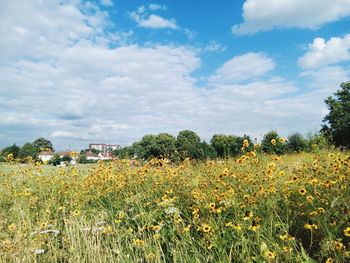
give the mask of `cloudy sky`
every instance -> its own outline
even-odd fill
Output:
[[[284,137],[294,130],[303,133],[319,130],[327,109],[323,100],[339,88],[340,83],[350,80],[350,0],[224,0],[216,1],[160,0],[149,1],[135,0],[12,0],[0,2],[0,148],[14,143],[21,144],[42,137],[50,139],[58,150],[87,148],[90,142],[114,143],[126,146],[150,133],[168,132],[176,136],[180,130],[189,129],[198,133],[203,140],[209,141],[213,134],[249,135],[260,138],[269,130],[275,129]]]

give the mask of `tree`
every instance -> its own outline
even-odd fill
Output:
[[[223,135],[213,135],[213,136],[210,142],[211,142],[211,146],[215,149],[216,152],[218,157],[224,158],[228,157],[228,141],[227,136]]]
[[[32,143],[26,142],[20,149],[18,155],[18,157],[24,159],[22,158],[31,157],[34,159],[36,159],[39,151],[37,147],[35,147]]]
[[[295,132],[288,136],[288,142],[286,145],[287,149],[292,152],[299,152],[307,150],[307,142],[300,133],[296,132]]]
[[[281,143],[279,140],[280,138],[277,132],[273,130],[265,134],[262,141],[262,150],[267,153],[272,154],[282,154],[285,152],[285,148],[282,141]]]
[[[57,154],[56,154],[50,159],[49,164],[56,166],[60,164],[61,163],[61,159],[59,155]]]
[[[1,157],[6,157],[10,154],[14,155],[13,156],[13,158],[17,158],[19,153],[20,147],[15,144],[11,145],[13,146],[9,146],[3,149],[1,155]]]
[[[175,145],[176,141],[175,137],[173,135],[166,133],[161,133],[157,135],[154,140],[154,145],[152,151],[154,153],[153,157],[168,156],[172,155],[176,149]]]
[[[50,149],[50,151],[53,151],[53,146],[51,142],[51,141],[48,140],[44,138],[41,137],[37,139],[33,142],[33,145],[40,151],[42,151],[44,149]]]
[[[61,160],[64,162],[66,162],[68,164],[72,161],[72,157],[69,155],[67,154],[63,156]]]
[[[203,154],[202,155],[204,159],[213,159],[217,157],[217,152],[216,154],[215,148],[206,142],[201,142],[200,146],[200,150],[201,150]]]
[[[335,97],[330,96],[324,100],[330,112],[323,119],[324,124],[321,131],[328,136],[335,146],[342,146],[350,148],[350,82],[345,82],[340,85],[340,89],[335,92],[334,95]]]
[[[200,137],[194,132],[189,130],[182,130],[184,131],[180,131],[177,137],[176,142],[176,149],[180,155],[180,159],[184,159],[187,157],[191,159],[202,159],[204,156],[201,147]]]

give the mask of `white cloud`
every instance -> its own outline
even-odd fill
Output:
[[[236,83],[243,80],[248,80],[253,79],[257,77],[266,75],[269,71],[273,70],[275,66],[272,60],[262,53],[249,53],[235,57],[230,60],[217,70],[215,75],[209,79],[214,82],[225,83]]]
[[[350,15],[350,0],[306,0],[286,0],[282,1],[278,0],[246,0],[243,6],[243,16],[244,22],[241,24],[233,26],[232,32],[236,34],[253,34],[260,31],[267,31],[276,28],[287,28],[291,27],[315,29],[323,24],[337,20]]]
[[[136,12],[130,12],[129,14],[130,18],[137,22],[138,26],[147,28],[158,29],[169,28],[174,29],[178,29],[178,27],[175,20],[173,19],[166,19],[160,16],[153,14],[148,15],[148,10],[155,11],[161,9],[166,9],[166,6],[163,6],[155,4],[151,4],[147,7],[143,6],[140,6]]]
[[[159,10],[165,10],[168,8],[164,5],[154,4],[149,4],[148,8],[150,8],[148,9],[154,11]]]
[[[139,24],[139,26],[144,27],[156,29],[166,28],[177,29],[176,21],[172,19],[170,20],[165,19],[157,15],[153,14],[152,14],[146,19],[140,19]]]
[[[210,41],[208,45],[203,48],[203,52],[222,52],[226,50],[228,48],[225,46],[223,46],[215,41]]]
[[[270,73],[275,67],[273,60],[263,53],[249,53],[233,58],[218,68],[210,79],[211,90],[196,88],[196,80],[192,75],[202,64],[197,52],[190,47],[171,45],[139,45],[126,43],[118,46],[111,45],[111,33],[104,33],[110,18],[93,5],[81,7],[78,2],[71,1],[60,4],[52,1],[26,1],[14,0],[0,9],[3,18],[0,28],[0,38],[0,112],[1,116],[0,129],[2,148],[15,142],[19,144],[41,137],[50,138],[57,150],[86,148],[91,141],[128,145],[148,133],[169,132],[176,135],[178,131],[186,129],[194,130],[204,139],[209,140],[214,133],[221,133],[242,135],[244,132],[256,137],[274,127],[284,136],[292,129],[303,131],[310,128],[318,128],[324,112],[323,99],[337,89],[341,80],[349,76],[349,70],[338,66],[308,70],[301,76],[311,81],[303,95],[296,95],[296,90],[303,88],[280,77],[271,77]],[[217,42],[212,42],[211,50],[217,50]],[[21,2],[24,10],[17,8]]]
[[[112,6],[113,4],[114,3],[110,0],[100,0],[101,4],[105,6]]]
[[[313,42],[308,47],[309,51],[303,56],[299,58],[298,63],[302,68],[316,68],[325,66],[348,60],[350,60],[350,33],[342,38],[334,37],[330,39],[327,43],[323,38],[315,38]]]

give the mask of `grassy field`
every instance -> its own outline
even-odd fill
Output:
[[[0,164],[0,259],[4,262],[291,262],[350,262],[349,250],[350,234],[350,160],[348,155],[334,150],[315,153],[304,153],[280,156],[246,154],[239,158],[218,161],[198,162],[186,160],[179,164],[173,164],[165,160],[154,160],[143,165],[132,164],[127,160],[120,160],[116,162],[60,167],[30,164]]]

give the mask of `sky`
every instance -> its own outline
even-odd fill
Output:
[[[166,132],[176,136],[180,130],[193,130],[204,140],[209,142],[213,134],[242,135],[247,134],[253,138],[261,138],[267,131],[276,130],[283,138],[294,132],[306,133],[319,131],[323,118],[328,112],[324,100],[338,89],[341,83],[350,80],[350,0],[222,0],[218,1],[154,0],[149,1],[135,0],[14,0],[8,1],[0,0],[0,148],[14,144],[21,145],[41,137],[51,140],[56,150],[76,150],[88,148],[88,143],[105,143],[126,146],[141,139],[144,135]]]

